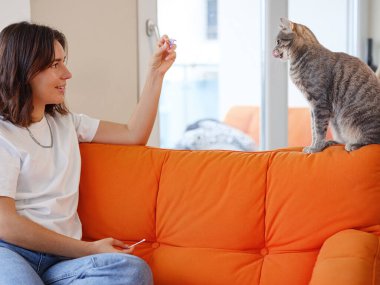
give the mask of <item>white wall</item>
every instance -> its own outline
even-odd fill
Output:
[[[121,0],[106,1],[100,0],[31,0],[31,16],[33,21],[52,26],[63,32],[68,40],[68,67],[74,76],[68,83],[67,101],[70,109],[75,112],[85,113],[91,116],[106,120],[121,122],[126,122],[136,104],[138,96],[138,67],[137,38],[137,4],[136,0],[125,1]]]
[[[29,21],[30,19],[30,1],[28,0],[0,0],[0,30],[1,30],[8,25],[15,22],[24,21]]]

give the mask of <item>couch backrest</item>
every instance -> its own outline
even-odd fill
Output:
[[[137,247],[136,254],[147,260],[152,268],[156,284],[197,284],[220,285],[227,284],[304,285],[308,284],[320,248],[327,238],[344,229],[355,229],[370,231],[380,225],[380,146],[372,145],[350,153],[346,152],[342,146],[331,147],[320,153],[309,155],[302,153],[297,149],[291,149],[253,153],[226,151],[190,151],[168,150],[145,147],[90,144],[81,144],[82,162],[79,212],[83,225],[84,239],[93,240],[111,236],[129,242],[145,238],[149,241]]]

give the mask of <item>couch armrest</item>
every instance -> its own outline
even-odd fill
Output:
[[[309,285],[380,285],[380,279],[379,237],[373,234],[355,230],[344,230],[334,235],[327,239],[321,249],[314,268],[311,280]]]

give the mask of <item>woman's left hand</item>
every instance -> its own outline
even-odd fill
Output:
[[[157,43],[157,48],[151,60],[151,69],[153,72],[157,72],[162,75],[164,75],[174,62],[176,58],[176,51],[175,51],[177,46],[174,43],[170,44],[170,40],[168,36],[164,34],[161,38]]]

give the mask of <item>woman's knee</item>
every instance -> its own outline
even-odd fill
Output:
[[[114,278],[124,280],[129,280],[125,283],[129,284],[144,285],[149,285],[153,284],[153,279],[151,270],[147,263],[142,259],[136,256],[127,254],[102,254],[93,256],[93,262],[95,266],[98,270],[102,268],[108,271],[112,267],[112,272],[110,275]]]
[[[43,285],[42,281],[38,275],[34,270],[30,264],[21,256],[17,253],[9,249],[4,247],[0,247],[0,284],[8,284]]]
[[[152,272],[148,264],[142,259],[138,257],[134,256],[132,256],[134,260],[134,266],[136,269],[136,280],[141,283],[137,283],[135,284],[148,285],[152,285],[153,283],[153,279]]]

